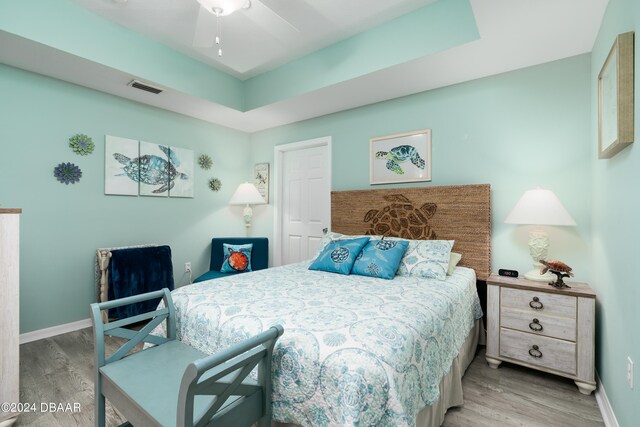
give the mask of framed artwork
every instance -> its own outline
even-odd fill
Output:
[[[267,204],[269,203],[269,163],[259,163],[254,165],[254,183],[260,194],[264,199]]]
[[[137,140],[130,139],[106,135],[105,140],[105,194],[110,195],[126,195],[137,196],[139,192],[139,184],[138,180],[139,172],[139,145]]]
[[[105,194],[118,195],[137,195],[161,197],[194,197],[194,183],[195,161],[194,154],[192,150],[107,135],[105,142]]]
[[[370,139],[370,184],[384,184],[410,182],[431,181],[431,129],[378,137]]]
[[[170,146],[169,151],[169,163],[168,167],[169,171],[169,197],[194,197],[194,182],[195,162],[194,151],[187,149]]]
[[[139,145],[140,154],[139,161],[139,194],[142,196],[167,197],[169,185],[169,147],[140,140]]]
[[[634,32],[629,32],[618,35],[603,65],[598,77],[598,154],[600,159],[609,159],[633,142],[634,136]]]

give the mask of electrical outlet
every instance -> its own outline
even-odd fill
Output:
[[[185,272],[187,273],[191,273],[192,271],[191,263],[190,262],[186,262],[185,265]]]
[[[631,390],[632,388],[633,390],[633,379],[634,375],[633,374],[634,368],[634,364],[631,358],[629,356],[627,359],[627,382]]]

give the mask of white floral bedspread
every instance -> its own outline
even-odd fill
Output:
[[[200,350],[211,354],[260,332],[275,324],[282,324],[285,332],[276,345],[273,364],[273,420],[308,426],[414,426],[416,413],[439,398],[439,382],[447,371],[474,323],[482,314],[476,290],[474,270],[459,268],[444,281],[398,276],[391,281],[354,275],[345,276],[332,273],[307,270],[308,262],[296,264],[204,282],[176,289],[172,293],[177,315],[177,338]]]

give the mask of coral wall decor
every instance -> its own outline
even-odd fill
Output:
[[[82,175],[82,171],[79,167],[72,163],[68,162],[67,163],[63,162],[56,166],[53,172],[54,176],[59,182],[67,185],[71,183],[72,184],[79,182]]]
[[[91,154],[95,147],[95,145],[90,137],[84,134],[76,134],[69,139],[69,145],[73,152],[77,154],[85,156]]]
[[[198,163],[201,169],[206,170],[208,170],[212,168],[213,162],[212,158],[208,155],[207,154],[203,154],[198,157]]]
[[[217,178],[211,178],[208,182],[208,183],[210,190],[216,192],[220,190],[222,185],[221,181]]]

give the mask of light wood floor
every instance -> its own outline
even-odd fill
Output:
[[[551,375],[503,363],[498,370],[490,369],[484,360],[484,349],[481,349],[463,379],[464,407],[449,409],[443,427],[485,427],[519,426],[534,427],[570,426],[604,426],[594,395],[580,395],[572,381]],[[68,427],[73,426],[93,427],[93,359],[92,330],[89,328],[22,345],[20,349],[20,402],[37,402],[38,413],[23,413],[15,425],[24,426]],[[67,403],[80,403],[81,409],[80,413],[40,412],[40,402]],[[123,422],[118,413],[107,405],[107,426],[115,426]],[[113,351],[113,341],[107,351]]]

